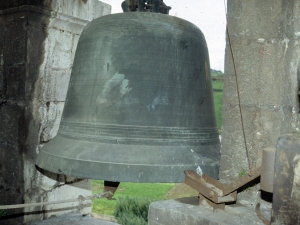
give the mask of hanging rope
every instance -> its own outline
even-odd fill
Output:
[[[42,206],[54,204],[59,204],[73,202],[77,202],[80,204],[84,202],[85,201],[91,200],[95,198],[105,198],[110,195],[110,192],[102,192],[101,194],[97,194],[90,196],[84,197],[80,195],[79,196],[78,198],[73,199],[56,201],[48,202],[32,203],[26,204],[22,204],[8,205],[0,206],[0,210],[7,209],[12,209],[21,208],[38,206]]]
[[[242,129],[244,141],[246,152],[248,164],[249,172],[249,176],[252,176],[252,169],[253,169],[252,165],[252,161],[250,157],[250,153],[247,145],[247,141],[245,133],[244,122],[241,104],[240,91],[236,67],[235,60],[233,52],[232,44],[229,31],[227,17],[227,12],[225,0],[224,1],[225,10],[226,20],[226,33],[228,38],[231,55],[232,56],[233,66],[236,83],[237,91],[238,103],[240,115]]]

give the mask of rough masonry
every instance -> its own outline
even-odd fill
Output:
[[[238,95],[239,94],[245,134],[251,166],[256,168],[261,164],[262,148],[267,147],[275,147],[280,135],[299,129],[299,103],[297,73],[299,69],[300,51],[299,45],[300,37],[300,1],[268,0],[264,1],[254,0],[247,1],[231,0],[228,4],[227,9],[228,29],[225,60],[224,91],[222,116],[223,120],[221,150],[222,154],[221,159],[220,178],[226,183],[237,178],[239,173],[244,169],[248,172],[248,163],[239,108]],[[237,82],[239,87],[237,91]]]
[[[110,13],[112,7],[97,0],[39,0],[12,0],[0,2],[0,145],[0,201],[1,205],[50,201],[75,198],[79,195],[91,195],[90,184],[88,180],[81,180],[70,177],[60,176],[47,172],[35,167],[35,160],[41,146],[55,136],[57,132],[63,108],[74,55],[80,33],[86,24],[93,19]],[[53,215],[58,215],[77,210],[77,204],[64,204],[41,207],[12,210],[7,211],[5,216],[0,218],[0,223],[11,224],[20,224],[47,218]],[[85,208],[86,213],[90,211],[90,203]]]

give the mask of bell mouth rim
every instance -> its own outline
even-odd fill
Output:
[[[38,167],[56,174],[62,174],[74,177],[101,180],[106,180],[124,182],[132,182],[151,183],[155,182],[166,183],[178,183],[184,181],[184,170],[196,170],[199,166],[203,172],[217,179],[219,171],[219,155],[215,155],[219,148],[219,145],[209,146],[203,146],[202,153],[204,156],[199,155],[199,149],[191,149],[191,146],[152,146],[130,145],[115,144],[95,143],[79,140],[72,140],[58,135],[40,149],[36,162]],[[123,157],[117,157],[115,156],[123,153]],[[117,161],[116,158],[118,158],[124,161]],[[132,148],[132,152],[128,153]],[[214,158],[210,158],[211,154]],[[104,155],[101,161],[101,156]]]

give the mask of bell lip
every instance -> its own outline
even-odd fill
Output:
[[[156,183],[177,183],[184,182],[184,170],[196,170],[199,166],[204,173],[218,180],[220,155],[215,155],[214,159],[208,158],[210,156],[198,157],[190,152],[186,152],[186,148],[178,148],[179,154],[188,154],[190,162],[178,163],[175,164],[171,161],[167,160],[165,165],[161,165],[154,162],[153,161],[147,164],[134,164],[110,162],[103,162],[81,159],[77,156],[71,158],[64,155],[65,150],[69,148],[68,143],[73,142],[74,146],[82,146],[88,143],[86,141],[78,140],[69,140],[58,135],[45,145],[40,151],[35,164],[40,168],[57,174],[63,174],[69,176],[81,178],[125,182]],[[61,155],[55,154],[54,147],[57,142],[61,143],[59,147]],[[219,148],[219,146],[205,146],[206,150]],[[153,152],[154,155],[159,155],[160,148]],[[121,150],[124,145],[118,145]],[[101,145],[104,143],[99,143],[97,144]]]

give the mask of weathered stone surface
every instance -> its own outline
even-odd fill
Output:
[[[256,0],[245,2],[237,0],[232,1],[228,2],[227,10],[228,20],[228,27],[232,29],[230,29],[232,35],[237,36],[246,36],[250,38],[261,38],[262,33],[264,37],[268,39],[273,38],[283,37],[281,26],[285,26],[281,23],[282,18],[278,15],[282,13],[282,2],[286,2],[279,0],[272,0],[258,1]]]
[[[90,21],[95,18],[102,16],[106,14],[111,11],[111,6],[101,2],[93,0],[86,0],[88,1],[78,0],[63,1],[57,0],[59,1],[45,0],[12,0],[8,1],[0,1],[0,10],[6,10],[10,11],[13,8],[17,7],[21,7],[25,8],[28,6],[33,6],[37,8],[49,10],[58,13],[65,15],[68,15],[74,18],[73,22],[79,19]]]
[[[42,142],[46,142],[55,137],[58,131],[59,126],[61,119],[63,109],[64,105],[64,102],[47,102],[46,104],[41,106],[41,111],[42,109],[43,113],[41,113],[42,118],[42,122],[41,123],[42,129],[40,137],[40,141]]]
[[[91,194],[89,181],[50,174],[35,167],[35,159],[42,144],[48,141],[56,135],[59,125],[63,108],[74,55],[80,33],[86,24],[94,18],[110,13],[110,6],[96,0],[83,1],[79,0],[65,1],[61,0],[53,1],[44,0],[40,1],[31,0],[0,1],[0,120],[1,124],[0,133],[0,204],[13,204],[60,200],[68,198],[76,198],[80,195],[86,196]],[[60,215],[77,210],[77,204],[66,204],[61,206],[41,207],[26,207],[24,216],[22,209],[8,211],[15,216],[13,220],[3,216],[1,224],[19,224],[47,218],[53,215]],[[90,204],[86,203],[83,213],[88,213],[90,209]]]
[[[273,195],[272,218],[271,223],[277,225],[281,224],[285,225],[292,224],[300,224],[300,213],[299,215],[300,207],[299,201],[300,199],[300,132],[295,132],[280,136],[276,148],[275,171],[274,188]]]
[[[215,213],[214,213],[203,206],[198,205],[200,200],[196,197],[191,197],[172,200],[169,200],[154,202],[150,204],[148,218],[148,224],[151,225],[215,225],[234,225],[249,224],[253,225],[256,224],[262,225],[263,223],[256,215],[253,207],[243,205],[227,206],[225,207],[225,211],[221,210]],[[266,209],[262,209],[264,216],[268,218],[270,217],[270,212]]]
[[[24,107],[16,104],[12,104],[8,102],[2,102],[0,105],[0,166],[0,205],[13,204],[19,204],[23,203],[24,190],[23,171],[23,162],[22,157],[24,150],[22,143],[24,143],[26,139],[27,131]],[[23,220],[22,215],[23,209],[17,209],[13,210],[6,210],[5,224],[9,224],[13,223],[17,224],[21,224]],[[13,214],[17,216],[13,219],[9,218]],[[3,224],[2,218],[0,216],[0,224]]]
[[[72,213],[70,214],[55,218],[50,218],[46,220],[40,222],[36,222],[29,225],[62,225],[60,224],[69,225],[81,225],[85,224],[90,225],[117,225],[117,223],[96,219],[92,217],[88,216],[84,216],[84,217],[79,214]]]
[[[299,129],[299,110],[297,74],[300,59],[299,36],[300,26],[295,22],[299,17],[299,4],[295,1],[272,0],[262,1],[235,1],[228,1],[228,25],[230,40],[227,39],[225,62],[223,109],[223,121],[221,151],[220,177],[225,183],[237,178],[242,169],[248,170],[248,163],[243,132],[245,133],[250,162],[256,167],[260,165],[263,147],[275,147],[278,137],[282,134],[290,131]],[[238,97],[237,85],[236,81],[238,81],[240,105],[242,111],[244,132],[242,128]]]

